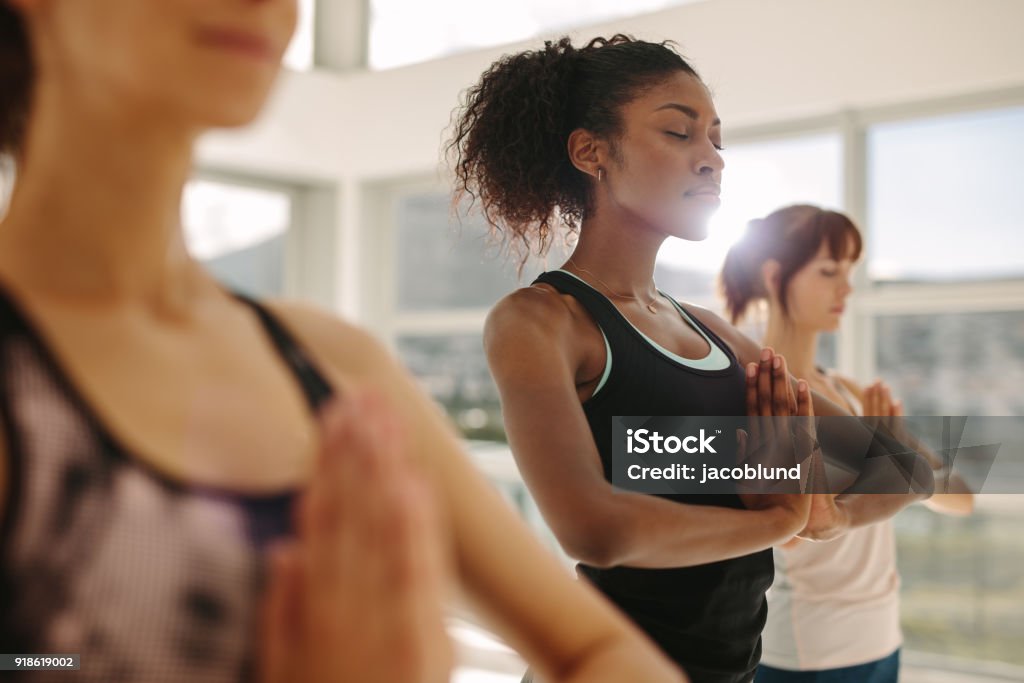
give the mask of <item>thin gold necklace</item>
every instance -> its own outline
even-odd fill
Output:
[[[581,272],[586,273],[593,277],[599,283],[603,286],[610,296],[617,298],[636,300],[642,304],[644,303],[638,296],[617,293],[610,287],[597,275],[591,271],[578,265],[571,257],[567,262]],[[645,304],[646,309],[654,315],[658,312],[656,306],[657,296],[649,302]]]

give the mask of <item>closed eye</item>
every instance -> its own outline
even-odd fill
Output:
[[[688,140],[689,136],[688,135],[671,131],[666,131],[666,134],[681,140]],[[716,150],[720,151],[724,151],[725,147],[721,145],[712,143]]]

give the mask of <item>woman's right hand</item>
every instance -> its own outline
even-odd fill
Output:
[[[352,391],[330,405],[323,414],[321,448],[312,481],[299,504],[297,524],[298,537],[271,551],[270,582],[263,608],[261,670],[263,683],[436,683],[449,680],[453,651],[443,623],[442,600],[449,576],[438,512],[428,485],[404,456],[399,425],[378,396]]]
[[[863,389],[862,407],[864,416],[888,417],[901,417],[904,413],[902,400],[895,400],[888,385],[881,380],[877,380]]]
[[[798,380],[798,394],[794,395],[785,359],[768,348],[763,348],[759,363],[749,363],[746,369],[746,408],[751,432],[740,434],[741,457],[749,457],[748,450],[759,449],[758,462],[765,465],[802,463],[802,470],[809,463],[815,444],[813,429],[813,409],[809,388],[805,380]],[[799,531],[806,522],[810,508],[810,496],[794,492],[790,493],[741,493],[740,497],[749,510],[772,510],[783,515],[787,526],[793,524]],[[788,421],[791,416],[804,418],[795,438],[791,438]],[[780,463],[773,463],[775,455],[764,457],[766,445],[780,458]],[[807,485],[801,481],[801,489]]]

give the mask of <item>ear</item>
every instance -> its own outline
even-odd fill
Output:
[[[599,168],[607,171],[608,152],[606,142],[584,128],[578,128],[571,133],[567,142],[567,150],[571,163],[580,171],[597,179]]]
[[[768,259],[762,264],[761,269],[762,284],[770,299],[777,301],[780,287],[781,269],[781,265],[776,259]]]

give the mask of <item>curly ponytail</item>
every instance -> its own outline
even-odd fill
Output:
[[[591,207],[591,180],[571,164],[567,152],[567,139],[574,129],[583,128],[613,141],[621,131],[620,108],[638,95],[639,91],[678,71],[698,75],[667,43],[651,43],[620,34],[608,39],[596,38],[577,50],[566,36],[539,49],[505,56],[493,64],[466,93],[464,105],[454,113],[453,133],[447,147],[456,176],[455,202],[466,196],[479,203],[495,238],[508,242],[524,263],[531,252],[546,253],[559,222],[571,232],[575,232]]]
[[[862,238],[856,225],[844,214],[810,205],[791,205],[777,210],[763,218],[750,221],[742,238],[729,249],[719,276],[719,287],[732,323],[736,324],[744,315],[751,304],[757,300],[767,298],[767,291],[762,280],[762,267],[769,259],[780,263],[779,300],[783,313],[788,315],[788,286],[792,279],[817,253],[823,243],[827,244],[832,257],[838,260],[845,257],[855,261],[859,259],[862,249]]]

